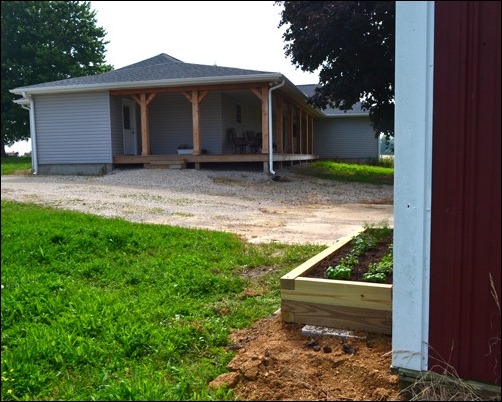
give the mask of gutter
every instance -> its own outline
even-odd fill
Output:
[[[76,84],[44,86],[37,86],[37,85],[12,89],[9,92],[20,95],[26,92],[30,94],[44,94],[65,93],[98,91],[106,91],[126,89],[145,89],[157,87],[174,87],[188,85],[192,86],[199,85],[206,85],[229,84],[244,83],[265,82],[280,79],[281,73],[265,73],[263,74],[256,74],[238,75],[214,77],[204,77],[173,79],[163,79],[140,81],[127,81],[107,83]]]
[[[270,88],[268,95],[268,104],[269,114],[268,112],[269,120],[269,137],[268,135],[269,141],[269,172],[275,176],[275,172],[273,169],[273,137],[272,126],[273,126],[272,122],[273,118],[272,113],[272,91],[277,89],[281,87],[285,84],[284,78],[281,83],[277,85]]]
[[[29,111],[30,130],[31,142],[31,146],[32,166],[34,175],[38,174],[37,144],[35,122],[35,107],[33,98],[29,95],[28,95],[23,90],[23,98],[13,101],[20,105],[24,109]]]

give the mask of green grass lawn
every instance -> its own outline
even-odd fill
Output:
[[[14,174],[30,174],[32,166],[31,156],[25,156],[21,157],[1,157],[1,175]]]
[[[228,233],[135,223],[31,205],[1,201],[1,217],[2,351],[1,355],[2,375],[1,392],[2,400],[233,400],[232,390],[210,391],[206,385],[224,371],[233,354],[225,349],[232,330],[247,327],[260,318],[271,314],[280,307],[279,277],[322,250],[323,246],[288,246],[274,243],[258,245],[246,244],[237,237]],[[251,282],[244,273],[263,267],[273,267],[273,273]]]
[[[393,185],[394,175],[393,159],[387,158],[383,158],[379,160],[371,161],[365,164],[351,163],[344,163],[326,160],[315,161],[307,165],[300,166],[299,170],[301,173],[317,177],[328,180],[333,180],[355,182],[375,184],[382,184]]]

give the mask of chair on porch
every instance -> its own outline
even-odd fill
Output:
[[[246,140],[249,147],[250,151],[255,153],[259,152],[259,151],[262,146],[262,138],[261,133],[256,133],[253,131],[246,131]]]
[[[227,131],[228,138],[229,142],[233,145],[234,149],[234,153],[246,153],[247,147],[247,142],[245,137],[243,136],[238,136],[235,128],[229,128]]]

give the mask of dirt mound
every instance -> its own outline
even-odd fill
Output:
[[[218,378],[213,385],[218,386],[223,382],[235,388],[236,397],[240,400],[358,400],[405,400],[399,396],[398,376],[390,372],[391,358],[391,336],[366,333],[353,333],[358,338],[329,336],[302,332],[303,325],[283,323],[278,312],[271,317],[261,320],[248,330],[238,331],[232,335],[233,344],[231,348],[235,350],[237,354],[228,366],[231,373]]]

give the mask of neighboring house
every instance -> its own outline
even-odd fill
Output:
[[[335,159],[340,161],[357,162],[363,162],[369,159],[378,159],[380,155],[379,146],[379,139],[375,134],[370,121],[368,111],[362,111],[360,103],[356,103],[351,110],[343,111],[333,108],[328,108],[323,110],[324,116],[315,121],[315,131],[314,152],[319,158],[328,159]],[[313,96],[316,85],[298,85],[298,88],[309,97]]]
[[[485,390],[493,389],[485,384],[494,385],[500,399],[501,363],[501,323],[500,316],[501,274],[501,1],[461,2],[418,2],[398,1],[396,7],[396,129],[394,196],[394,247],[392,365],[399,373],[402,380],[414,380],[419,373],[428,370],[482,383]],[[431,385],[440,384],[433,379]]]
[[[366,159],[376,156],[373,145],[365,145],[366,137],[358,137],[359,148],[351,140],[350,147],[345,146],[348,129],[344,116],[339,122],[308,104],[306,94],[279,73],[185,63],[166,54],[161,55],[103,74],[69,79],[17,88],[10,91],[23,97],[14,101],[29,110],[34,173],[57,174],[94,174],[105,173],[122,164],[140,164],[146,167],[193,164],[198,169],[203,163],[222,162],[261,162],[265,171],[274,174],[274,164],[316,160],[319,156],[315,153],[323,151],[319,157],[353,159]],[[191,150],[180,156],[177,149],[181,146]],[[320,145],[316,144],[318,123]],[[333,153],[327,153],[328,143]],[[328,138],[333,133],[335,140]]]

